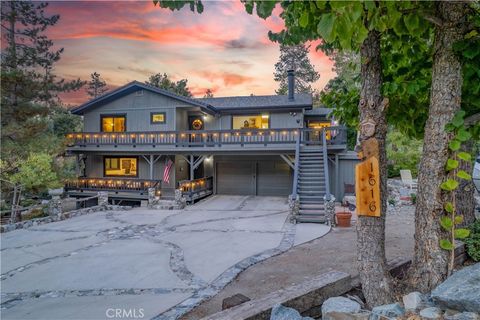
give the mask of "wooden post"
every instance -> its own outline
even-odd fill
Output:
[[[194,180],[194,156],[192,155],[190,155],[190,162],[189,160],[190,168],[190,180]]]
[[[153,173],[154,167],[153,169],[154,161],[154,155],[152,154],[151,153],[149,162],[150,170],[150,180],[153,180],[153,175],[154,171]]]

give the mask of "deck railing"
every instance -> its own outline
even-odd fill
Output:
[[[78,178],[78,179],[67,181],[65,184],[65,191],[74,190],[88,190],[97,191],[102,190],[106,191],[127,192],[147,192],[149,188],[158,188],[159,181],[157,180],[129,179],[115,178]]]
[[[310,128],[260,129],[220,130],[176,131],[132,132],[104,133],[93,132],[75,133],[71,133],[67,135],[69,146],[79,146],[79,147],[108,145],[115,146],[121,145],[142,146],[160,146],[165,145],[177,147],[220,147],[223,145],[236,145],[240,146],[251,145],[291,144],[295,145],[297,135],[301,134],[302,143],[309,144],[322,144],[322,131],[327,130],[327,144],[346,144],[346,132],[345,127],[338,126],[319,129]]]
[[[179,182],[179,188],[182,192],[182,195],[186,197],[187,201],[193,201],[213,193],[213,177],[211,176],[209,177],[202,178],[191,180],[184,180]]]

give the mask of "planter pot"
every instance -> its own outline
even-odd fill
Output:
[[[351,225],[351,221],[352,213],[348,212],[339,212],[337,213],[336,214],[337,226],[340,227],[350,227]]]

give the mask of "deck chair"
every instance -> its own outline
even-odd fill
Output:
[[[411,171],[407,169],[408,170],[400,170],[401,179],[403,184],[409,187],[411,191],[416,191],[417,187],[417,179],[413,179],[412,176]]]

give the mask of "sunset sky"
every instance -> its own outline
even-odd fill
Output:
[[[114,1],[109,2],[97,1],[60,1],[50,2],[47,12],[61,15],[59,23],[48,30],[48,35],[53,39],[56,46],[66,49],[56,68],[57,74],[67,79],[80,78],[85,80],[89,79],[89,74],[95,71],[101,74],[112,89],[133,80],[144,81],[152,74],[159,72],[166,73],[176,80],[186,78],[193,95],[201,97],[209,87],[216,96],[273,94],[278,85],[273,79],[274,65],[279,55],[278,44],[270,42],[267,35],[269,30],[278,31],[282,29],[284,23],[278,16],[280,9],[278,4],[273,16],[266,20],[246,13],[243,5],[239,1],[204,1],[205,9],[202,14],[196,14],[185,8],[180,11],[172,11],[155,7],[151,1],[134,2]],[[331,62],[322,52],[315,52],[315,42],[311,48],[310,58],[321,77],[314,87],[321,89],[334,75]],[[70,104],[78,104],[86,101],[85,89],[63,97],[64,102]]]

